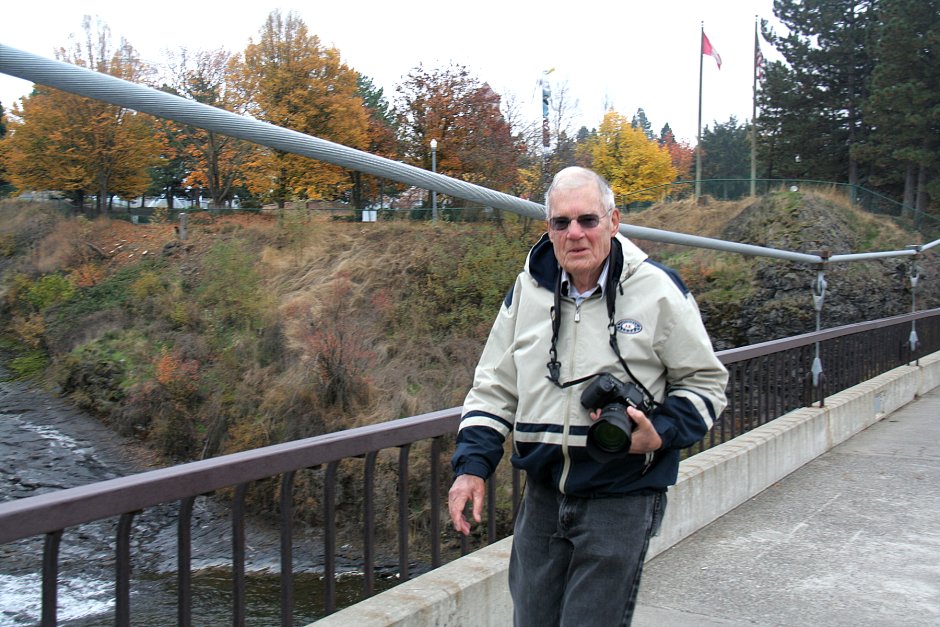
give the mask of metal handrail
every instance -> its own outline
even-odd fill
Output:
[[[128,598],[130,589],[129,542],[136,513],[164,503],[179,502],[178,549],[178,593],[180,625],[191,621],[190,533],[192,498],[225,488],[236,488],[232,501],[233,547],[233,616],[245,618],[245,590],[243,513],[245,488],[251,482],[281,476],[281,606],[285,624],[290,624],[290,609],[294,602],[292,587],[292,485],[296,471],[325,466],[324,504],[325,612],[336,610],[335,572],[336,528],[335,486],[337,465],[344,459],[365,458],[365,479],[374,481],[375,454],[383,449],[398,448],[398,502],[399,576],[402,581],[410,576],[408,517],[408,463],[412,443],[431,440],[431,519],[441,516],[440,490],[444,464],[439,439],[456,431],[460,417],[460,407],[444,410],[104,481],[0,504],[0,543],[46,534],[46,546],[43,562],[43,624],[54,625],[59,550],[64,530],[91,521],[120,517],[116,548],[117,625],[130,625]],[[940,308],[821,331],[716,353],[732,374],[728,388],[729,406],[707,438],[689,450],[691,454],[740,435],[790,410],[813,403],[806,382],[808,351],[818,343],[830,343],[841,359],[832,358],[829,388],[846,387],[878,373],[940,350]],[[365,594],[373,594],[374,547],[370,545],[376,512],[365,489],[363,498]],[[506,477],[488,481],[485,541],[494,542],[500,538],[496,523],[496,483]],[[905,344],[907,326],[916,320],[928,322],[921,327],[925,339],[915,352]],[[431,525],[432,568],[440,565],[440,521]],[[862,336],[878,336],[867,350],[870,358],[858,359]],[[521,487],[514,472],[512,505]],[[467,552],[468,544],[461,538],[461,553]],[[852,376],[841,376],[840,370],[854,370]],[[869,362],[861,369],[858,362]]]
[[[380,449],[405,446],[420,441],[454,433],[459,423],[462,408],[456,407],[419,415],[188,463],[11,501],[0,503],[0,544],[81,524],[125,512],[136,511],[159,504],[209,493],[223,488],[268,478],[293,470],[316,467],[347,458],[361,457]],[[849,325],[717,352],[719,359],[727,365],[812,345],[819,342],[925,319],[940,319],[940,308]]]
[[[0,544],[89,522],[120,513],[139,510],[159,504],[210,493],[219,489],[272,477],[289,471],[319,466],[347,458],[364,456],[374,450],[401,446],[455,432],[459,422],[460,408],[452,408],[383,423],[375,424],[174,466],[17,500],[0,503]]]

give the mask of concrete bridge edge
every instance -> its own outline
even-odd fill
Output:
[[[732,440],[682,461],[678,481],[669,491],[669,504],[660,535],[652,539],[647,560],[658,555],[830,449],[940,385],[940,352],[921,358],[916,365],[903,366],[826,398],[824,407],[800,408]],[[512,623],[512,604],[508,589],[508,564],[512,538],[510,537],[313,623],[318,627],[344,626],[449,627],[488,627]]]

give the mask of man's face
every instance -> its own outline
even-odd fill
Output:
[[[576,188],[554,190],[551,200],[552,213],[549,222],[549,237],[553,244],[555,254],[560,264],[572,278],[576,287],[581,291],[589,289],[595,285],[610,251],[610,239],[616,233],[619,226],[619,210],[614,208],[608,216],[602,206],[598,191],[594,185],[590,184]],[[598,216],[599,222],[595,228],[587,228],[578,221],[579,216]],[[571,220],[565,230],[556,230],[552,228],[551,222],[552,218],[567,218]]]

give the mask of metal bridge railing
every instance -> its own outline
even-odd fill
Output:
[[[62,544],[83,540],[68,533],[83,523],[119,517],[115,542],[115,625],[131,625],[132,557],[136,514],[162,504],[175,503],[178,509],[177,604],[179,625],[193,625],[191,521],[193,501],[198,496],[230,488],[232,612],[234,625],[246,623],[245,544],[245,493],[251,483],[275,477],[280,478],[280,604],[282,625],[294,624],[293,542],[295,518],[293,485],[297,473],[316,469],[323,474],[324,566],[323,583],[324,615],[337,610],[336,586],[337,528],[336,478],[340,462],[362,465],[361,513],[364,598],[375,593],[376,547],[374,536],[377,515],[374,500],[376,457],[385,449],[398,449],[398,577],[402,582],[411,576],[413,533],[409,512],[423,510],[431,512],[427,535],[420,543],[427,546],[427,566],[434,569],[444,561],[441,542],[455,540],[453,532],[445,532],[442,503],[451,474],[442,441],[456,431],[461,409],[455,408],[138,474],[0,504],[0,544],[40,535],[45,536],[41,597],[43,625],[56,625],[60,551]],[[689,455],[729,440],[791,410],[823,400],[820,388],[828,395],[940,349],[940,308],[773,341],[717,353],[731,373],[727,391],[730,404],[707,437],[689,450]],[[477,543],[492,543],[509,534],[519,491],[519,476],[505,471],[488,482],[486,526]],[[409,501],[411,451],[419,442],[429,442],[430,471],[427,477],[430,504]],[[830,364],[822,386],[812,386],[810,363],[817,343]],[[913,350],[908,335],[913,322],[920,322],[921,340]],[[511,492],[511,499],[497,499],[497,488]],[[462,538],[461,555],[472,547]]]

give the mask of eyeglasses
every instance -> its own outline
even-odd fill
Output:
[[[586,214],[577,216],[576,220],[582,229],[592,229],[598,226],[602,217],[606,217],[607,213],[603,216],[599,216],[595,214]],[[549,220],[550,228],[555,231],[564,231],[568,229],[572,219],[567,217],[556,217]]]

